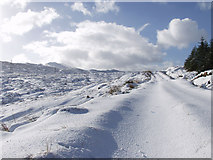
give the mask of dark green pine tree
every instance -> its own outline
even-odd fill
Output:
[[[202,36],[200,43],[199,41],[199,43],[198,47],[195,46],[192,50],[191,54],[189,56],[186,60],[184,64],[184,68],[189,71],[196,71],[201,72],[206,70],[213,69],[213,40],[210,41],[210,45],[206,42]]]
[[[195,45],[194,48],[193,48],[191,53],[187,59],[186,60],[184,64],[184,68],[189,71],[195,71],[197,67],[196,62],[195,55],[197,51],[197,47]]]
[[[206,57],[206,67],[207,65],[206,70],[211,69],[213,69],[213,39],[211,39],[210,42],[209,49],[208,53]]]
[[[213,69],[213,39],[211,39],[210,46],[210,56],[209,56],[210,58],[209,62],[210,60],[209,65],[210,63],[210,69]],[[213,4],[213,3],[212,2],[212,4]]]
[[[204,60],[204,66],[202,67],[202,71],[204,71],[210,69],[209,62],[210,58],[209,60],[210,56],[210,49],[209,45],[207,41],[204,41],[204,53],[203,51],[204,58],[203,56]]]
[[[196,61],[195,63],[197,64],[197,68],[196,71],[201,72],[205,70],[206,59],[207,51],[206,53],[208,45],[208,44],[204,39],[202,36],[200,43],[200,44],[197,49],[197,51],[195,55],[195,61]]]

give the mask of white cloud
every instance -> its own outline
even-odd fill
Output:
[[[110,11],[119,12],[119,8],[115,3],[114,1],[109,0],[106,0],[102,1],[97,1],[96,0],[94,9],[98,12],[104,13],[108,13]]]
[[[202,1],[204,2],[199,2],[197,3],[200,9],[203,10],[210,10],[211,8],[211,2],[206,2]]]
[[[117,68],[118,69],[130,69],[134,70],[144,68],[144,66],[152,65],[152,64],[160,62],[163,55],[156,45],[148,42],[148,40],[140,36],[134,28],[118,25],[115,23],[107,23],[103,21],[97,22],[86,21],[76,24],[76,31],[64,31],[59,33],[46,31],[44,34],[46,34],[47,41],[35,42],[29,44],[23,47],[28,51],[32,51],[38,54],[41,59],[43,63],[50,61],[54,61],[86,69],[92,68],[103,69]]]
[[[168,29],[160,30],[157,31],[157,38],[158,44],[163,46],[166,48],[168,48],[172,46],[174,47],[178,47],[179,49],[184,48],[186,48],[190,43],[199,41],[201,37],[201,36],[206,37],[207,35],[204,29],[198,29],[198,25],[196,21],[194,21],[188,18],[184,18],[186,19],[174,19],[170,21]]]
[[[1,43],[1,41],[4,42],[10,42],[12,40],[11,36],[8,35],[0,32],[0,38],[1,36],[0,41]]]
[[[28,3],[32,0],[1,0],[0,2],[0,6],[3,7],[10,5],[11,7],[15,7],[20,9],[24,9],[26,7],[27,3]]]
[[[142,26],[137,30],[137,31],[139,35],[141,31],[142,32],[146,27],[150,25],[151,24],[147,23]]]
[[[13,63],[27,63],[25,62],[30,63],[31,62],[27,57],[26,55],[22,53],[23,54],[19,54],[13,57],[12,60]]]
[[[71,7],[73,11],[79,11],[83,13],[85,15],[87,15],[92,16],[91,12],[86,9],[83,4],[84,3],[79,2],[75,2],[77,3],[74,3]]]
[[[9,37],[13,34],[16,35],[22,35],[27,32],[28,32],[34,28],[35,27],[41,27],[44,25],[50,24],[51,22],[59,16],[56,12],[55,9],[51,8],[44,7],[44,10],[40,12],[35,12],[30,10],[30,9],[26,12],[20,12],[13,16],[9,19],[4,19],[0,27],[0,35],[2,35],[7,38],[5,38],[2,40],[7,39],[7,40],[12,38],[8,38]]]

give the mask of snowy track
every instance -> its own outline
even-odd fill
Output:
[[[97,158],[104,157],[146,158],[211,158],[211,91],[196,87],[185,80],[181,79],[173,79],[158,71],[153,78],[148,83],[142,83],[138,89],[134,89],[128,94],[122,94],[105,97],[99,97],[92,99],[84,99],[85,94],[84,90],[71,94],[66,95],[62,98],[49,99],[27,104],[34,106],[30,108],[26,106],[15,112],[13,109],[16,105],[10,105],[11,109],[4,108],[4,115],[0,118],[2,122],[12,121],[14,124],[11,125],[10,132],[2,132],[2,142],[3,144],[2,157],[14,157],[18,158],[23,157],[50,157],[61,158],[80,157]],[[30,115],[25,114],[30,111]]]
[[[174,158],[211,157],[211,112],[210,91],[197,88],[182,80],[172,80],[161,73],[156,75],[156,81],[147,85],[145,89],[143,88],[136,91],[131,95],[130,102],[128,106],[131,110],[130,110],[124,114],[123,120],[116,130],[112,130],[118,145],[118,149],[113,156],[118,157],[130,157],[169,158],[173,157]]]

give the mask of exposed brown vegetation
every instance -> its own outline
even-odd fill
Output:
[[[119,86],[112,86],[109,91],[110,92],[108,93],[113,95],[114,93],[121,92],[121,87]]]
[[[2,126],[2,130],[5,131],[10,132],[9,129],[6,124],[2,123],[1,126]]]

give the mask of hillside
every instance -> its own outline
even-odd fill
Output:
[[[2,89],[1,93],[2,101],[2,110],[0,118],[1,124],[1,137],[2,150],[1,157],[6,158],[122,158],[211,158],[211,95],[212,79],[211,81],[212,70],[198,74],[195,72],[187,72],[181,67],[171,67],[164,71],[160,71],[152,73],[151,71],[131,72],[123,72],[115,70],[105,71],[98,71],[94,70],[76,73],[68,72],[63,72],[63,68],[55,66],[50,66],[31,64],[14,64],[6,62],[2,62]]]
[[[26,101],[24,100],[31,101],[40,98],[52,95],[62,95],[66,94],[71,91],[76,90],[89,85],[97,85],[105,82],[109,82],[125,74],[125,72],[109,71],[94,71],[92,72],[76,68],[70,68],[64,67],[62,70],[62,65],[54,63],[55,66],[48,65],[34,64],[11,63],[7,62],[1,62],[2,69],[1,72],[2,87],[1,92],[2,104],[7,104],[15,102]]]

